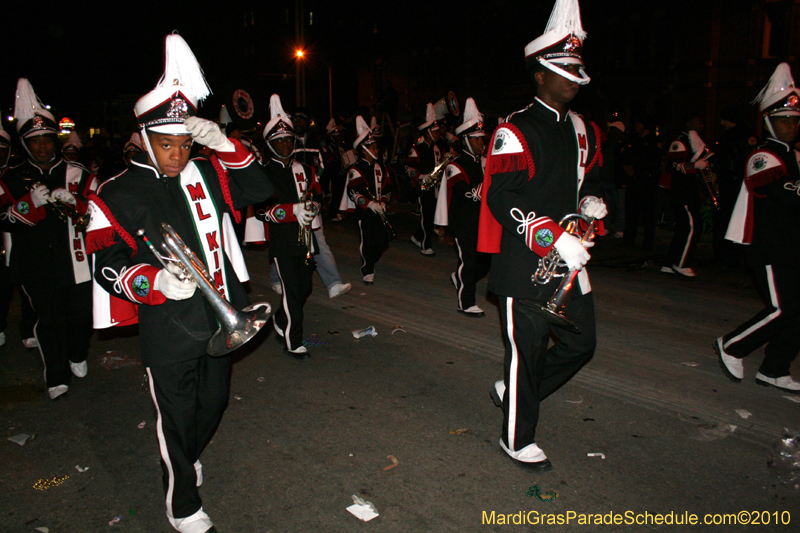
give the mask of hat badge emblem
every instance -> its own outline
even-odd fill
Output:
[[[186,119],[189,115],[188,110],[188,106],[185,100],[181,98],[174,98],[170,103],[169,111],[168,109],[167,113],[167,117],[177,119]]]
[[[44,121],[42,117],[38,115],[34,115],[32,119],[32,129],[37,130],[46,128],[45,127]]]
[[[575,52],[579,50],[581,46],[581,41],[575,36],[573,35],[565,42],[564,49],[565,52]]]
[[[800,97],[799,99],[797,95],[792,95],[787,99],[787,103],[786,106],[789,107],[797,107],[800,103]]]

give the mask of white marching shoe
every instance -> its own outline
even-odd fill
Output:
[[[82,378],[86,376],[88,372],[88,365],[86,359],[82,362],[76,363],[70,361],[70,367],[73,374],[77,377]]]
[[[793,391],[800,391],[800,382],[797,381],[790,375],[777,378],[771,378],[764,375],[757,371],[755,378],[756,383],[763,386],[767,386],[771,385],[782,390]]]
[[[328,290],[329,298],[333,299],[346,293],[350,291],[353,286],[349,283],[335,282]]]
[[[68,385],[59,385],[57,386],[48,388],[48,393],[51,400],[55,400],[62,395],[68,392]]]

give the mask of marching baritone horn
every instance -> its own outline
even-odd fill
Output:
[[[195,281],[200,292],[207,300],[221,325],[208,342],[207,353],[212,356],[221,356],[231,352],[252,339],[266,324],[271,314],[271,306],[266,302],[255,303],[238,311],[221,295],[200,259],[183,241],[169,224],[162,223],[160,233],[163,241],[162,247],[167,255],[163,256],[158,253],[150,241],[146,238],[144,230],[140,229],[137,233],[142,238],[161,264],[166,268],[168,261],[177,264],[185,274],[179,278],[188,281]]]
[[[440,163],[432,170],[428,176],[421,180],[420,187],[422,191],[426,191],[437,186],[441,181],[446,165],[454,159],[455,159],[455,152],[449,151]]]
[[[561,273],[557,272],[556,268],[563,268],[567,266],[553,246],[545,257],[540,258],[538,268],[532,276],[532,283],[539,285],[546,284],[555,277],[564,277],[552,296],[545,305],[535,304],[535,309],[544,319],[553,324],[574,333],[580,333],[580,330],[574,322],[565,316],[564,308],[567,296],[573,285],[574,281],[578,274],[578,270]],[[595,232],[595,219],[579,213],[566,215],[558,224],[572,235],[579,237],[582,244],[593,239]],[[580,221],[586,222],[587,227],[582,233],[579,226]]]

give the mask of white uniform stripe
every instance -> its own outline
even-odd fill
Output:
[[[418,202],[420,209],[420,217],[421,219],[420,224],[423,231],[423,238],[421,244],[423,248],[427,239],[427,233],[425,229],[425,210],[423,209],[422,202],[421,198],[418,198]]]
[[[289,334],[291,330],[292,319],[289,310],[286,286],[281,275],[281,270],[277,256],[275,259],[276,271],[281,282],[282,296],[282,305],[287,318],[287,324],[283,332],[286,345],[289,350],[293,350],[291,339]]]
[[[362,226],[362,222],[360,219],[358,222],[360,237],[359,247],[359,251],[362,261],[361,269],[363,269],[366,265],[367,262],[364,253],[363,249],[364,245],[364,235]]]
[[[681,256],[680,263],[676,265],[683,269],[685,263],[686,257],[688,253],[695,229],[694,226],[694,221],[691,212],[688,208],[688,206],[684,206],[684,208],[688,217],[689,221],[690,230],[686,240],[684,248]]]
[[[457,270],[457,279],[458,283],[457,292],[458,310],[464,310],[462,296],[464,285],[462,274],[464,264],[462,250],[458,239],[456,237],[455,242],[458,252],[459,262],[459,266]]]
[[[511,350],[511,359],[509,380],[506,393],[508,398],[509,407],[507,432],[509,449],[517,452],[515,431],[517,414],[517,387],[519,360],[519,356],[514,337],[514,319],[513,298],[508,297],[506,303],[507,334]]]
[[[723,349],[750,335],[759,329],[765,326],[782,315],[782,311],[780,307],[779,296],[775,289],[774,274],[772,269],[772,265],[766,265],[768,287],[771,305],[776,308],[776,310],[738,335],[730,339],[723,344]]]
[[[33,333],[38,345],[39,354],[43,364],[44,368],[43,375],[45,382],[47,382],[47,367],[40,342],[37,333],[37,327],[39,323],[38,314],[37,315],[37,320],[33,328]],[[20,286],[27,299],[32,309],[36,312],[30,297],[25,289],[24,285]]]
[[[172,505],[172,496],[174,492],[175,482],[174,474],[163,430],[163,420],[158,402],[156,397],[154,381],[149,367],[146,368],[148,378],[151,397],[157,412],[157,416],[156,427],[160,453],[168,472],[168,484],[166,494],[166,506],[168,518],[172,519],[174,516]]]

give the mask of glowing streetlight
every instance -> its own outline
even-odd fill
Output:
[[[304,56],[304,50],[300,49],[297,49],[295,53],[296,57],[299,59],[303,58]]]

